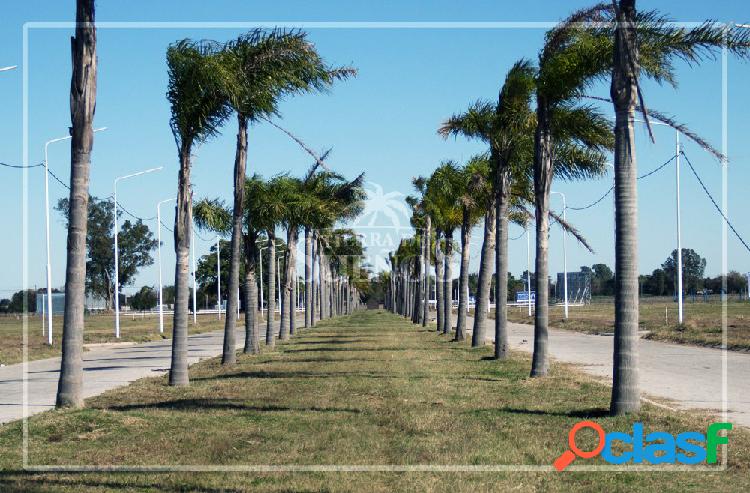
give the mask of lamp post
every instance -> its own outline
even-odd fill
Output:
[[[46,298],[47,308],[47,328],[48,344],[52,346],[52,295],[51,262],[50,233],[50,215],[49,192],[49,177],[48,154],[48,148],[50,144],[68,140],[73,137],[69,135],[63,137],[52,139],[46,142],[44,148],[45,186],[45,217],[46,239],[46,253],[47,261],[46,268],[47,294]],[[93,130],[96,132],[106,130],[106,126]],[[6,67],[0,71],[15,69],[15,65],[14,67]]]
[[[193,306],[193,322],[195,326],[197,323],[197,293],[196,295],[197,287],[196,269],[195,258],[195,239],[194,241],[195,235],[194,224],[192,214],[191,217],[191,246],[192,268],[193,294],[192,292]]]
[[[218,316],[219,320],[221,320],[221,298],[220,277],[221,273],[220,266],[221,268],[220,261],[220,237],[217,236],[216,242],[217,248],[217,294]]]
[[[677,273],[677,292],[678,314],[678,323],[683,324],[683,276],[681,238],[681,211],[680,188],[680,152],[681,148],[679,136],[680,134],[679,130],[675,129],[675,154],[676,158],[675,175],[676,199],[676,225],[677,247],[676,253]],[[649,122],[651,125],[670,126],[665,123],[658,122]],[[639,123],[645,123],[643,120],[635,119],[634,122]]]
[[[115,337],[120,339],[120,321],[119,298],[119,260],[118,237],[118,222],[117,215],[118,211],[117,198],[117,183],[123,180],[161,170],[164,167],[156,167],[115,178],[113,186],[113,195],[114,201],[113,206],[114,210],[113,219],[114,245],[114,280],[115,322]]]
[[[263,317],[264,309],[264,292],[263,285],[264,287],[263,276],[263,263],[262,253],[264,249],[268,248],[267,246],[259,248],[259,252],[260,262],[259,261],[260,275],[260,311],[261,317]]]
[[[526,225],[527,249],[527,296],[528,316],[530,317],[532,313],[531,290],[530,265],[530,234],[529,230],[528,225]]]
[[[564,315],[567,320],[569,312],[568,293],[567,266],[566,241],[567,232],[563,229],[563,243],[564,265]],[[564,194],[565,193],[552,191],[551,194],[556,194],[562,196],[563,206],[563,221],[566,222],[566,198]]]
[[[158,260],[158,268],[159,290],[158,294],[159,306],[159,332],[163,333],[164,329],[163,316],[163,288],[162,273],[161,250],[161,219],[160,208],[161,204],[176,200],[175,198],[169,198],[161,201],[157,203],[157,214],[158,248],[157,252]]]

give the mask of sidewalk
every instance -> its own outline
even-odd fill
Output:
[[[719,413],[722,407],[722,350],[674,344],[641,339],[639,347],[641,389],[644,394],[673,401],[672,407],[688,409],[706,409]],[[550,357],[558,361],[579,365],[584,372],[612,381],[613,337],[586,334],[574,331],[549,329],[549,345]],[[727,375],[728,421],[750,427],[750,354],[727,351]],[[533,353],[533,325],[509,323],[509,339],[512,348]],[[487,342],[494,343],[494,319],[488,319],[486,328]],[[474,322],[472,317],[467,317],[469,335]]]
[[[94,349],[84,352],[84,398],[95,396],[115,387],[126,385],[140,378],[162,374],[168,371],[171,363],[171,338],[160,341],[127,346],[115,345]],[[54,407],[59,376],[60,358],[53,358],[28,362],[27,374],[29,415],[39,413]],[[23,364],[15,364],[0,368],[0,424],[23,418]],[[188,348],[188,359],[191,364],[203,359],[220,355],[223,348],[223,330],[189,335]],[[236,331],[237,348],[244,347],[244,327]],[[262,344],[265,338],[265,323],[262,323],[260,339]],[[304,319],[298,319],[298,326],[303,325]]]

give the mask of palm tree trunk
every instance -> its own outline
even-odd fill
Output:
[[[279,340],[289,340],[289,317],[290,295],[289,288],[291,287],[290,280],[289,262],[290,258],[290,243],[293,227],[287,227],[287,243],[284,253],[283,262],[284,266],[281,280],[281,298],[279,336]]]
[[[276,288],[275,289],[276,279],[276,259],[275,236],[274,231],[268,231],[268,247],[269,253],[268,258],[267,277],[268,281],[266,293],[268,293],[267,300],[266,344],[269,347],[274,347],[275,343],[275,332],[274,328]]]
[[[286,289],[288,294],[289,304],[289,336],[294,335],[296,331],[296,309],[297,301],[296,297],[297,291],[297,278],[296,265],[297,245],[299,233],[296,227],[292,229],[292,233],[289,238],[288,255],[288,265],[286,266],[287,274],[287,285]]]
[[[435,256],[436,268],[436,310],[437,332],[442,332],[444,328],[445,312],[443,284],[444,270],[444,258],[440,244],[441,232],[436,230]]]
[[[312,237],[310,227],[305,227],[304,234],[304,251],[305,257],[304,280],[304,315],[305,313],[304,324],[305,328],[312,326],[312,272]]]
[[[316,319],[316,303],[318,296],[317,292],[318,286],[316,267],[316,259],[318,252],[316,231],[311,233],[311,240],[310,267],[311,271],[310,284],[310,301],[309,305],[310,315],[310,326],[314,328]]]
[[[94,0],[76,0],[76,23],[75,35],[72,39],[72,72],[70,96],[71,120],[71,182],[69,198],[69,220],[68,224],[64,319],[62,337],[62,356],[56,403],[56,407],[81,407],[83,403],[83,370],[82,365],[87,245],[87,232],[90,164],[93,141],[93,121],[96,101],[97,73],[95,12]]]
[[[486,334],[485,326],[487,322],[487,312],[489,305],[489,298],[492,278],[495,242],[495,232],[496,228],[495,219],[496,214],[494,200],[484,218],[484,233],[480,261],[474,317],[474,322],[472,336],[472,347],[479,347],[484,345]]]
[[[187,356],[188,352],[188,308],[189,286],[189,259],[192,211],[192,196],[190,182],[190,175],[191,167],[189,146],[184,145],[180,157],[179,181],[174,232],[174,237],[176,257],[175,278],[175,293],[171,365],[169,384],[175,386],[189,385]]]
[[[232,365],[236,363],[236,342],[235,337],[237,302],[236,294],[239,288],[239,276],[242,247],[242,236],[246,162],[247,158],[247,133],[248,121],[245,115],[238,113],[238,130],[236,148],[236,154],[234,166],[234,196],[232,226],[232,234],[230,244],[230,261],[227,304],[223,344],[222,365]]]
[[[471,234],[470,218],[468,209],[464,208],[461,229],[461,255],[459,277],[459,300],[456,332],[454,341],[462,341],[465,339],[468,302],[469,251]]]
[[[425,251],[425,259],[424,263],[425,269],[424,275],[425,283],[424,291],[423,295],[424,301],[423,300],[422,326],[426,328],[429,318],[430,283],[430,260],[431,238],[431,219],[428,215],[426,219],[425,235],[426,239],[424,253]]]
[[[510,186],[508,172],[502,174],[498,182],[495,208],[496,234],[496,241],[495,245],[496,251],[496,278],[495,301],[496,308],[495,319],[495,359],[504,359],[508,357],[510,352],[507,324],[508,272],[508,204],[510,193]]]
[[[443,291],[444,293],[444,307],[443,334],[449,334],[452,330],[452,268],[451,264],[453,248],[453,232],[448,230],[445,234],[445,256],[444,279]]]
[[[535,377],[546,376],[549,366],[548,355],[548,238],[549,226],[549,202],[552,173],[552,141],[549,112],[545,100],[538,96],[537,109],[537,115],[538,123],[535,136],[534,190],[535,194],[536,232],[536,251],[535,264],[536,286],[534,343],[531,376]],[[498,283],[504,281],[498,278]]]
[[[245,276],[245,340],[243,353],[256,354],[260,352],[259,341],[259,332],[256,318],[258,303],[258,292],[256,280],[256,268],[258,261],[258,248],[256,244],[257,235],[253,234],[248,234],[246,238],[245,253],[246,251]]]
[[[613,366],[613,383],[610,412],[615,415],[640,411],[638,340],[639,310],[638,283],[638,243],[637,168],[633,125],[637,94],[638,60],[634,28],[635,10],[635,0],[620,0],[615,37],[614,63],[611,87],[611,96],[616,114],[614,163],[615,167],[616,234],[615,257],[615,328]]]

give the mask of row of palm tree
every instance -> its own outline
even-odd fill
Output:
[[[258,175],[246,179],[242,223],[240,228],[245,276],[245,353],[259,352],[259,331],[255,321],[258,304],[258,283],[263,281],[256,278],[261,246],[264,242],[269,252],[267,259],[267,292],[272,293],[276,282],[276,257],[278,249],[277,229],[286,231],[287,240],[281,248],[282,261],[279,339],[286,340],[295,333],[296,298],[295,293],[298,276],[296,270],[297,236],[302,228],[310,240],[310,247],[305,249],[305,279],[305,314],[306,326],[313,326],[315,321],[351,311],[359,302],[358,286],[350,281],[356,278],[354,271],[343,271],[339,268],[342,256],[361,256],[362,246],[357,237],[353,237],[360,253],[351,252],[351,232],[334,229],[335,223],[353,218],[361,211],[364,192],[362,186],[363,174],[348,182],[339,174],[328,171],[317,171],[317,162],[302,179],[282,173],[267,181]],[[221,235],[233,234],[233,212],[219,199],[204,199],[195,203],[195,224],[200,228]],[[275,309],[275,298],[269,295],[265,345],[273,347],[275,343],[273,316]],[[340,299],[339,284],[347,286],[343,304]]]
[[[246,262],[246,297],[252,299],[257,255],[256,240],[264,231],[269,242],[274,242],[276,224],[245,214],[248,131],[250,126],[278,115],[278,104],[285,96],[325,90],[336,81],[355,75],[354,68],[327,66],[302,31],[256,29],[226,43],[185,39],[174,43],[167,48],[168,83],[167,98],[171,108],[170,125],[178,151],[179,167],[174,233],[176,259],[175,278],[175,311],[173,321],[172,358],[169,380],[170,385],[188,385],[187,352],[188,288],[189,271],[188,259],[193,211],[191,179],[193,149],[218,135],[229,117],[236,114],[238,127],[234,166],[232,209],[220,211],[219,202],[214,202],[213,217],[204,216],[206,227],[221,227],[231,238],[229,293],[236,292],[239,286],[240,262]],[[85,248],[89,168],[93,136],[92,124],[96,97],[96,37],[94,0],[77,0],[76,34],[73,40],[73,74],[71,87],[72,157],[65,320],[63,331],[63,353],[56,405],[78,407],[82,405],[83,300],[85,295]],[[326,265],[339,255],[333,233],[324,235],[316,231],[358,213],[362,195],[360,177],[352,182],[337,185],[338,206],[327,214],[310,212],[308,217],[290,214],[282,215],[288,236],[284,277],[285,295],[282,299],[282,339],[294,332],[294,299],[289,297],[290,287],[294,285],[293,273],[298,227],[305,225],[306,244],[318,243],[316,254],[320,264],[321,293],[329,293],[336,306],[326,309],[320,297],[321,315],[329,316],[353,309],[358,302],[355,283],[326,277],[330,274],[343,275],[338,269]],[[278,200],[293,187],[303,187],[302,202],[315,193],[314,187],[329,182],[332,177],[322,177],[315,169],[324,162],[316,156],[316,165],[302,182],[280,176],[269,185],[275,187],[267,212],[274,213],[273,208],[288,208]],[[235,317],[226,317],[222,363],[231,366],[235,361]],[[245,321],[247,333],[245,348],[249,353],[258,349],[253,309]],[[229,295],[227,311],[235,312],[237,300]],[[310,301],[305,325],[312,324],[312,305]],[[256,178],[248,187],[266,186]],[[306,266],[312,256],[312,248],[306,254]],[[338,291],[328,290],[326,286],[334,283]],[[306,271],[306,282],[313,276]],[[314,294],[306,289],[307,299]],[[220,219],[229,221],[220,226]]]
[[[472,345],[483,344],[494,245],[496,285],[495,358],[508,357],[507,310],[508,224],[513,221],[525,227],[533,218],[536,230],[534,343],[531,377],[545,377],[549,368],[548,322],[548,245],[550,218],[588,247],[583,236],[549,209],[552,181],[588,179],[603,174],[608,157],[613,154],[615,173],[616,229],[615,253],[616,261],[615,333],[613,353],[613,388],[610,412],[617,414],[639,411],[638,361],[637,178],[633,124],[638,110],[648,124],[650,117],[674,127],[717,156],[725,158],[695,134],[662,113],[647,109],[639,81],[643,75],[657,82],[676,86],[675,60],[694,65],[714,55],[722,46],[743,59],[750,55],[750,42],[747,31],[708,21],[694,28],[676,25],[658,11],[637,12],[634,0],[622,0],[577,11],[548,32],[536,63],[522,58],[509,69],[496,102],[479,101],[445,121],[438,131],[441,136],[462,136],[487,143],[486,155],[473,158],[462,168],[451,162],[444,162],[428,177],[413,180],[419,196],[410,198],[416,230],[415,238],[403,240],[392,259],[388,309],[410,316],[425,299],[415,295],[429,283],[428,269],[417,269],[434,263],[436,275],[437,331],[448,335],[452,330],[452,255],[454,230],[461,228],[461,264],[458,317],[454,340],[463,340],[466,331],[467,267],[471,226],[483,217],[485,223]],[[610,99],[590,94],[597,83],[610,78]],[[614,129],[598,105],[602,101],[613,104],[615,113]],[[421,242],[431,245],[428,256],[414,247]],[[422,227],[428,217],[434,226],[434,233]]]

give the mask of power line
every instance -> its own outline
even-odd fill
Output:
[[[22,165],[14,165],[2,162],[0,162],[0,166],[16,169],[27,169],[44,166],[44,162],[40,163],[26,166]]]
[[[585,206],[579,207],[574,207],[568,206],[567,209],[578,211],[585,210],[593,207],[598,204],[608,196],[615,189],[613,184],[602,196],[595,201]],[[669,164],[677,158],[676,154],[662,164],[654,169],[642,175],[638,176],[638,180],[646,178],[660,171]]]
[[[747,242],[743,239],[733,225],[729,220],[724,214],[719,206],[710,193],[702,180],[693,166],[689,159],[683,151],[679,152],[681,153],[687,163],[693,174],[708,197],[713,204],[717,211],[726,222],[729,227],[746,249],[750,252],[750,247]]]

